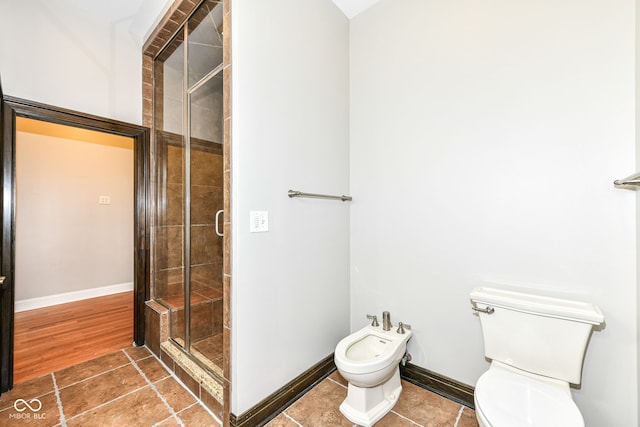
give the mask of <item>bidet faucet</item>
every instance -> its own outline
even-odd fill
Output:
[[[399,322],[397,331],[395,331],[399,334],[405,334],[405,329],[411,329],[411,325],[403,323],[404,322]]]
[[[390,319],[390,312],[386,311],[384,311],[382,315],[383,317],[383,329],[384,331],[388,331],[391,329],[392,325]]]
[[[376,315],[371,315],[367,314],[367,319],[373,320],[372,321],[371,327],[378,327],[379,325]]]

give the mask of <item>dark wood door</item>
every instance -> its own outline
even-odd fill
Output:
[[[2,277],[0,287],[0,393],[10,390],[13,385],[13,341],[14,285],[14,213],[15,187],[14,182],[15,178],[14,167],[14,118],[5,101],[0,82],[0,134],[2,146],[0,153],[2,196],[0,202],[1,207],[2,241],[0,247],[0,277]]]

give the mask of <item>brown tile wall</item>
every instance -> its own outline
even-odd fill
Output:
[[[230,305],[230,292],[232,283],[231,266],[231,157],[231,37],[231,0],[223,0],[224,21],[223,26],[224,48],[224,72],[223,76],[224,106],[224,119],[223,168],[222,185],[224,216],[224,236],[221,247],[202,248],[223,261],[223,277],[222,324],[224,357],[223,366],[224,379],[223,390],[225,404],[221,407],[215,398],[200,394],[201,400],[217,413],[220,413],[225,426],[229,426],[230,412],[230,344],[231,338]],[[174,35],[187,18],[200,4],[202,0],[175,0],[143,47],[143,125],[154,130],[154,58]],[[148,304],[146,317],[146,337],[151,349],[168,364],[167,355],[161,355],[159,344],[168,338],[168,328],[167,311],[163,311],[158,305]],[[182,275],[181,266],[152,275],[152,296],[158,292],[174,292]],[[159,231],[156,217],[152,221],[152,232],[151,245],[153,249],[157,245],[170,245],[167,231]],[[157,170],[158,153],[156,147],[156,133],[152,132],[151,169]],[[157,260],[152,249],[151,261],[153,266],[157,262],[170,264],[171,258]],[[159,184],[157,175],[151,181],[151,191],[154,195]],[[207,273],[199,270],[195,272],[196,280],[201,280]],[[156,202],[152,196],[151,212],[156,212]],[[156,289],[160,282],[165,289]],[[203,228],[204,233],[212,230]]]

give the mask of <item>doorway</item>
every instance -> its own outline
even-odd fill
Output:
[[[132,318],[133,312],[133,138],[20,117],[16,118],[16,227],[15,252],[14,382],[18,383],[131,345],[133,338]],[[112,303],[107,296],[120,295]]]
[[[149,198],[148,190],[149,174],[149,130],[144,127],[117,121],[7,96],[2,96],[2,149],[1,153],[2,175],[2,244],[0,250],[0,276],[4,277],[0,294],[0,393],[11,389],[13,385],[14,342],[15,278],[16,189],[15,163],[16,159],[16,118],[22,117],[133,138],[134,177],[133,262],[133,330],[133,338],[136,345],[144,345],[144,306],[149,294],[149,252],[148,214]]]

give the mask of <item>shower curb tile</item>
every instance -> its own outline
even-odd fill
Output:
[[[175,363],[175,371],[179,378],[184,381],[185,380],[178,375],[179,369],[184,372],[185,375],[192,377],[194,381],[202,387],[219,401],[221,401],[223,397],[223,386],[215,380],[212,376],[193,361],[180,350],[175,347],[171,342],[163,342],[161,348],[171,356]],[[192,390],[196,395],[200,394],[196,391]]]
[[[219,418],[222,419],[223,417],[223,410],[224,408],[221,402],[215,397],[211,395],[208,391],[201,387],[200,394],[200,399],[203,404],[213,413]]]
[[[185,386],[188,389],[195,395],[199,398],[200,396],[200,386],[196,380],[186,371],[180,366],[177,363],[174,371],[176,375]]]

